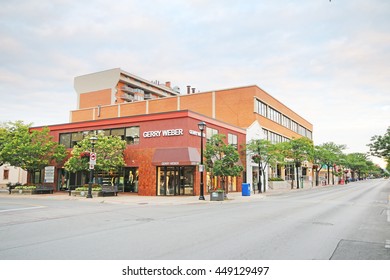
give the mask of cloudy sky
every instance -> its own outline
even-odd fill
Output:
[[[315,145],[330,141],[348,146],[347,152],[366,152],[371,136],[384,134],[390,122],[390,1],[386,0],[277,0],[238,1],[222,0],[160,0],[73,1],[69,0],[0,0],[0,122],[20,120],[37,125],[68,123],[70,110],[76,109],[76,95],[73,85],[74,77],[90,73],[119,67],[126,71],[149,80],[170,81],[181,88],[183,94],[187,84],[203,91],[256,84],[305,118],[313,124]]]

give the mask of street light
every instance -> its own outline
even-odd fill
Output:
[[[202,121],[203,122],[198,123],[198,127],[201,132],[201,147],[200,164],[199,168],[200,172],[200,193],[199,200],[205,200],[204,194],[204,190],[203,173],[204,169],[203,162],[203,131],[205,130],[206,124],[206,123]]]
[[[90,176],[89,180],[88,193],[86,198],[92,198],[92,187],[94,172],[94,167],[91,163],[89,166],[90,171],[89,178]],[[92,146],[92,153],[94,153],[94,147],[97,140],[97,137],[95,136],[93,136],[89,138],[90,142]],[[91,156],[90,157],[91,159]]]

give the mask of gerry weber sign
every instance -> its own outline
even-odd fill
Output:
[[[168,130],[163,130],[147,131],[143,132],[143,137],[146,138],[161,137],[161,136],[165,137],[174,136],[182,136],[183,134],[183,129],[166,129]]]

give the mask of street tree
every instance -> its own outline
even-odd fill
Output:
[[[226,136],[222,134],[215,134],[207,141],[204,155],[206,160],[205,160],[207,171],[211,172],[211,181],[214,182],[213,177],[216,176],[221,178],[222,188],[227,194],[228,190],[226,184],[228,176],[236,177],[240,175],[243,171],[243,167],[239,163],[239,154],[236,147],[225,143]],[[218,187],[211,186],[215,189]]]
[[[275,165],[279,161],[284,160],[280,156],[279,152],[276,148],[276,146],[269,141],[264,139],[252,139],[246,146],[246,153],[251,157],[254,162],[258,164],[259,173],[258,184],[258,193],[262,192],[262,183],[260,179],[261,174],[263,177],[263,182],[266,182],[266,177],[265,170],[270,166]],[[267,189],[264,185],[264,191]]]
[[[306,137],[299,138],[295,138],[288,142],[277,143],[277,148],[286,160],[290,160],[294,162],[294,164],[296,171],[296,181],[297,189],[299,189],[299,169],[304,161],[311,161],[313,158],[313,154],[314,148],[312,140],[311,140]],[[294,177],[293,180],[294,182]],[[293,188],[293,183],[292,186]]]
[[[327,151],[323,146],[324,145],[317,145],[314,147],[313,160],[313,167],[312,167],[315,172],[315,185],[318,186],[319,184],[319,174],[323,167],[326,163],[326,159]]]
[[[319,161],[322,165],[326,165],[328,174],[327,179],[327,184],[330,184],[330,171],[332,168],[332,184],[334,184],[335,165],[338,164],[343,156],[343,152],[346,148],[346,146],[344,145],[340,145],[333,142],[328,142],[321,144],[319,147],[320,151],[319,156],[320,156]]]
[[[95,171],[108,171],[116,170],[121,167],[125,166],[124,156],[123,154],[126,147],[126,142],[119,137],[113,136],[106,136],[102,133],[97,135],[97,140],[94,146],[94,150],[96,154],[96,160]],[[71,157],[65,162],[64,167],[66,171],[74,173],[79,171],[86,172],[89,170],[89,158],[92,151],[92,145],[90,141],[90,136],[87,136],[75,145],[71,153]]]
[[[386,164],[390,164],[390,127],[388,127],[386,132],[383,136],[381,135],[376,135],[371,138],[371,143],[367,145],[371,148],[370,149],[371,155],[377,156],[382,158],[383,159],[388,163]]]
[[[352,177],[353,179],[357,179],[355,177],[356,172],[358,175],[358,179],[360,180],[362,179],[364,174],[368,171],[368,160],[368,155],[363,153],[351,153],[346,155],[346,163],[347,167],[351,169]]]
[[[45,127],[41,129],[30,130],[30,124],[25,124],[21,121],[7,123],[0,134],[0,141],[4,141],[0,145],[0,157],[2,162],[6,162],[13,166],[21,168],[30,172],[32,181],[34,177],[32,176],[34,172],[40,170],[49,165],[59,164],[66,158],[67,154],[65,147],[57,142],[53,141],[53,137],[49,134],[50,132],[49,128]]]

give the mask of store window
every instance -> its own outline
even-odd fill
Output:
[[[83,140],[84,136],[85,135],[81,132],[74,132],[76,133],[72,133],[71,138],[72,136],[71,141],[71,147],[74,147],[79,141]]]
[[[60,142],[59,140],[60,144],[61,144],[65,146],[65,148],[69,148],[73,147],[71,145],[71,133],[62,133],[64,134],[60,134]]]
[[[139,126],[133,126],[135,127],[130,127],[126,128],[125,135],[125,139],[128,145],[136,144],[140,144],[139,143],[140,136],[139,138],[140,129]]]
[[[157,168],[157,195],[162,196],[187,195],[194,195],[194,179],[195,167],[191,166],[162,166]]]
[[[111,135],[113,136],[117,136],[121,138],[123,141],[125,137],[125,129],[123,128],[114,128],[116,129],[111,129]]]

